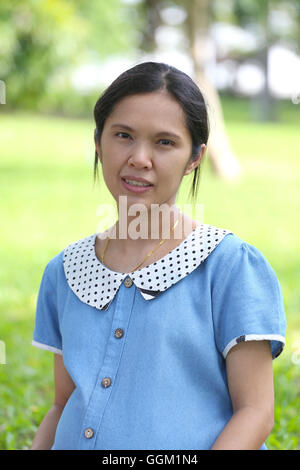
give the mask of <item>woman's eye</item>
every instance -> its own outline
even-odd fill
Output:
[[[126,133],[122,132],[119,132],[115,135],[124,139],[128,139],[126,138],[130,137],[130,135]]]
[[[173,145],[175,144],[171,141],[167,139],[162,139],[158,142],[164,143],[162,144],[166,146]]]

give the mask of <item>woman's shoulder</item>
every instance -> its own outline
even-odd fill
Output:
[[[243,238],[232,232],[228,232],[227,236],[225,236],[222,242],[218,248],[219,248],[218,254],[228,257],[230,259],[234,260],[234,258],[238,256],[239,253],[249,253],[258,257],[261,257],[262,259],[266,259],[261,249],[251,242],[247,241]]]
[[[49,278],[51,285],[52,283],[53,287],[61,270],[62,273],[64,249],[62,250],[54,256],[49,260],[44,268],[44,276],[46,276],[48,280]]]
[[[65,262],[69,259],[70,255],[76,258],[77,252],[81,251],[85,251],[88,247],[92,247],[94,239],[96,234],[92,234],[68,243],[54,256],[48,261],[45,267],[45,271],[48,277],[53,278],[59,274],[59,272],[63,273],[63,269]]]
[[[239,277],[242,271],[246,272],[249,278],[254,278],[261,273],[261,276],[272,278],[273,282],[277,277],[275,271],[270,261],[260,248],[237,235],[231,232],[226,235],[220,244],[216,247],[209,260],[209,266],[213,275],[222,279],[225,276],[234,276]]]
[[[209,226],[211,230],[217,229],[220,233],[224,235],[220,243],[217,244],[210,257],[210,265],[218,269],[222,266],[225,266],[230,269],[230,267],[239,262],[243,263],[250,258],[255,260],[256,265],[261,264],[269,265],[269,263],[262,251],[254,244],[249,242],[229,229],[225,229],[213,226]]]
[[[213,224],[200,224],[198,232],[198,235],[200,242],[205,241],[210,244],[210,240],[214,241],[215,248],[213,250],[215,257],[222,256],[227,256],[229,257],[233,255],[245,241],[237,235],[228,227],[212,225]]]

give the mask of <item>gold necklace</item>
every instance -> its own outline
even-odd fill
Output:
[[[162,239],[155,247],[155,248],[148,253],[141,263],[139,263],[137,267],[130,272],[132,272],[138,269],[151,254],[153,254],[154,251],[166,241],[166,237],[165,239]],[[108,236],[107,238],[104,249],[101,256],[101,261],[103,265],[104,263],[104,255],[106,251],[110,239]],[[180,216],[180,214],[177,220],[173,226],[171,230],[171,234],[173,232],[178,223]]]

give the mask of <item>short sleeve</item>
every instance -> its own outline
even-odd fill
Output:
[[[50,279],[49,268],[49,262],[44,271],[39,289],[36,307],[35,325],[34,328],[32,345],[58,354],[62,354],[62,341],[60,332],[56,298],[56,290]]]
[[[283,349],[285,343],[286,319],[281,287],[273,269],[263,254],[256,247],[244,242],[239,247],[237,253],[233,256],[231,266],[223,266],[216,278],[212,291],[213,315],[216,345],[225,359],[230,349],[240,342],[258,340],[270,340],[272,355],[273,359],[279,356]]]

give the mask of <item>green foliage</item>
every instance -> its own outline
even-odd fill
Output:
[[[269,41],[288,40],[293,42],[300,46],[299,37],[300,5],[300,0],[287,0],[283,2],[282,0],[235,0],[233,3],[233,10],[236,22],[243,27],[251,25],[254,26],[260,25],[262,28],[259,33],[266,33],[269,37]],[[279,28],[272,26],[271,16],[274,11],[278,15],[283,14],[287,14],[290,22],[290,24],[285,33]]]
[[[0,180],[1,193],[0,206],[2,221],[0,237],[0,312],[1,324],[0,339],[6,344],[6,365],[0,365],[0,449],[20,449],[29,448],[37,428],[51,406],[53,398],[53,354],[31,346],[36,300],[42,273],[46,263],[70,242],[96,232],[97,222],[96,210],[100,203],[113,202],[100,177],[100,186],[93,187],[93,120],[74,120],[19,113],[1,115]],[[228,133],[234,149],[242,164],[245,174],[242,181],[232,184],[221,180],[214,174],[207,159],[203,165],[198,202],[204,204],[204,222],[230,229],[237,235],[263,252],[275,270],[282,287],[288,323],[285,351],[274,362],[275,404],[275,425],[266,443],[269,449],[300,449],[300,418],[298,413],[300,402],[300,366],[292,361],[295,342],[300,339],[299,314],[300,305],[299,288],[300,277],[299,200],[299,109],[290,103],[280,104],[280,122],[261,125],[247,121],[249,101],[237,101],[227,98],[223,102]],[[188,175],[180,191],[178,203],[183,203],[186,190],[190,188],[193,175]]]
[[[7,92],[7,107],[12,108],[35,109],[52,109],[55,102],[58,106],[62,91],[79,102],[81,97],[76,95],[75,91],[71,92],[71,86],[69,78],[72,68],[86,60],[96,58],[99,62],[112,54],[133,48],[133,30],[120,0],[112,0],[105,2],[95,0],[71,2],[67,0],[14,0],[0,3],[0,79],[5,81]]]

